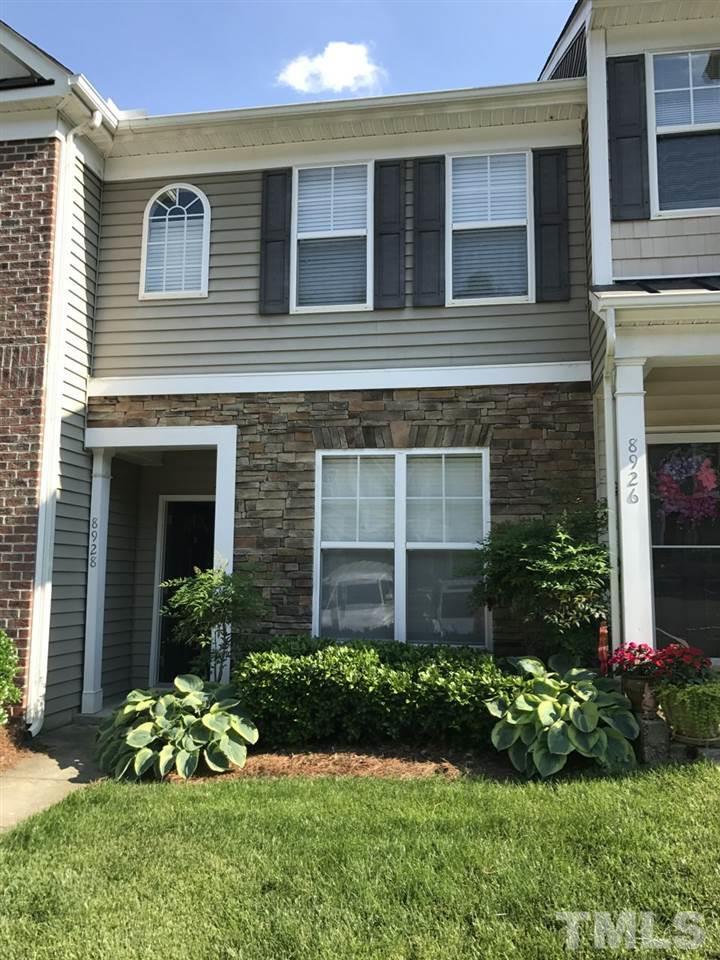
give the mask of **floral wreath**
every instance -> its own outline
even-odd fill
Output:
[[[718,474],[708,457],[701,455],[689,455],[677,449],[660,464],[655,479],[657,494],[660,501],[660,512],[664,517],[673,514],[678,516],[679,522],[686,522],[694,525],[703,520],[714,520],[720,516],[720,503]]]

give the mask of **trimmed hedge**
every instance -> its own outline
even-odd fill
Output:
[[[491,656],[475,649],[408,645],[394,642],[336,642],[305,637],[289,637],[255,641],[244,650],[232,676],[240,697],[262,731],[263,743],[279,746],[297,746],[315,743],[381,743],[390,740],[448,742],[471,747],[487,741],[493,721],[484,704],[485,699],[510,693],[523,683],[518,676],[504,672]]]

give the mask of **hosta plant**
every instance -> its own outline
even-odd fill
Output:
[[[257,743],[258,731],[253,722],[246,717],[233,687],[209,683],[192,674],[175,677],[173,691],[132,690],[122,704],[98,731],[97,756],[101,769],[114,778],[137,780],[144,776],[163,779],[174,771],[185,780],[197,772],[202,762],[210,772],[221,773],[245,764],[248,744]]]
[[[627,698],[613,687],[613,682],[599,678],[591,671],[570,666],[558,656],[549,660],[550,671],[536,658],[520,658],[516,665],[527,677],[524,689],[508,701],[498,698],[486,702],[491,714],[499,718],[492,731],[492,743],[499,751],[508,750],[511,762],[518,771],[529,777],[538,775],[544,779],[562,771],[573,752],[592,759],[608,771],[629,768],[635,764],[635,755],[630,741],[638,736],[639,728]]]

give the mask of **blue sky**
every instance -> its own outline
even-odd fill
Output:
[[[74,71],[84,73],[103,95],[112,98],[122,109],[143,108],[154,114],[294,102],[311,99],[534,81],[572,6],[572,0],[286,0],[43,0],[0,0],[0,17]]]

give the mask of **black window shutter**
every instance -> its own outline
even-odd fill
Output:
[[[413,302],[415,306],[439,306],[445,304],[445,157],[424,157],[414,160],[414,245]]]
[[[569,300],[570,295],[569,272],[567,165],[567,149],[549,149],[533,151],[533,171],[536,298],[540,302]]]
[[[405,301],[405,160],[388,160],[375,162],[374,187],[374,305],[375,309],[402,308]]]
[[[645,63],[644,54],[607,59],[607,80],[611,209],[611,220],[638,220],[649,219],[648,148],[645,81]]]
[[[287,314],[289,310],[290,246],[292,169],[279,169],[263,171],[260,249],[260,281],[259,314]]]

